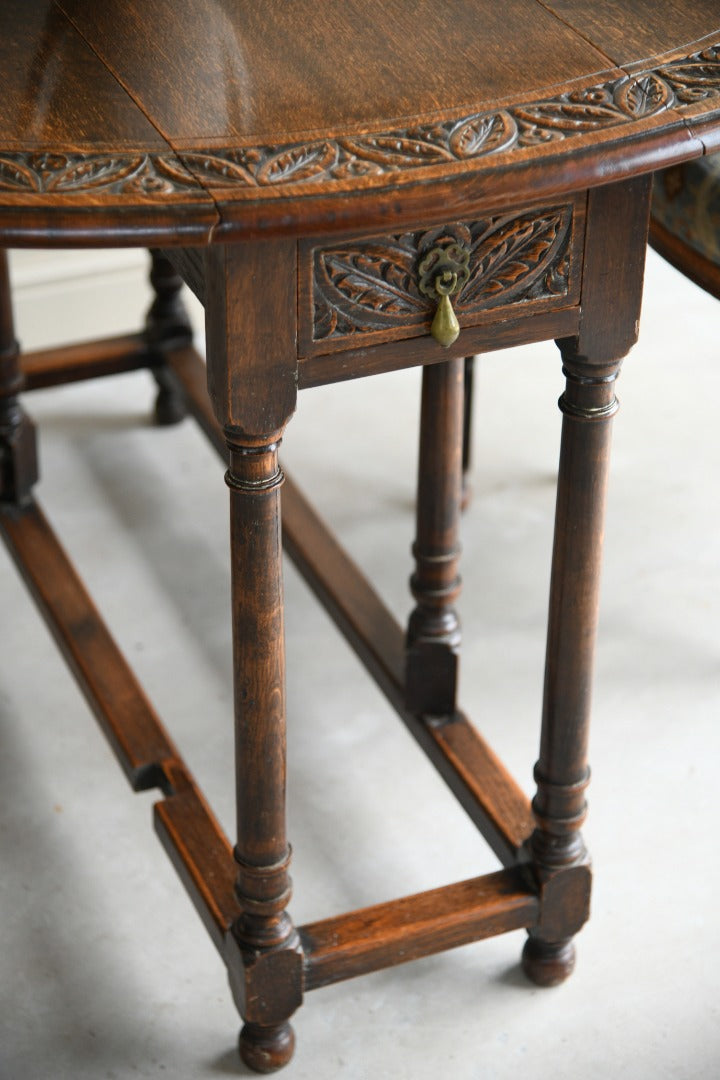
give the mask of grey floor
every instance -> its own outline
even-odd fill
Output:
[[[597,871],[592,920],[579,938],[577,972],[563,987],[544,991],[529,986],[517,970],[523,934],[510,935],[314,993],[296,1018],[298,1049],[286,1079],[406,1078],[708,1078],[720,1076],[718,774],[720,742],[720,344],[720,306],[650,256],[641,337],[622,374],[614,449],[592,739],[593,778],[586,835]],[[237,1020],[220,963],[149,826],[153,793],[132,796],[3,551],[0,620],[0,1074],[4,1080],[84,1080],[175,1077],[200,1080],[246,1074],[235,1055]],[[36,394],[28,404],[40,427],[43,474],[39,497],[229,833],[233,832],[226,497],[219,463],[190,423],[159,431],[149,425],[150,380],[143,374]],[[290,742],[289,793],[296,920],[305,921],[492,870],[495,862],[289,566],[286,576]],[[463,704],[527,790],[537,746],[561,380],[557,351],[550,344],[484,357],[478,379],[473,503],[464,521]],[[419,376],[411,372],[305,393],[286,440],[285,459],[401,616],[407,611]]]

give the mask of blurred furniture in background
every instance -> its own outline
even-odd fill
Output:
[[[720,154],[716,153],[693,161],[680,163],[661,172],[654,178],[650,233],[650,244],[674,266],[697,284],[720,299]]]

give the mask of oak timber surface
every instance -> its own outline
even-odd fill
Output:
[[[0,10],[0,207],[17,214],[44,206],[53,208],[54,220],[45,222],[46,231],[77,229],[71,215],[78,207],[88,210],[114,207],[116,233],[129,209],[134,210],[127,227],[141,228],[145,220],[152,232],[161,232],[163,215],[169,208],[182,206],[196,223],[198,233],[205,234],[216,215],[211,199],[180,162],[167,143],[57,7],[45,0],[3,0]],[[7,219],[0,209],[0,225],[5,226]],[[11,216],[8,229],[15,227]]]
[[[593,0],[518,0],[452,3],[392,0],[382,7],[359,0],[297,0],[259,5],[252,0],[103,0],[7,0],[0,8],[0,221],[6,243],[53,241],[60,230],[67,242],[131,242],[130,229],[143,225],[135,241],[168,241],[173,219],[184,232],[170,242],[201,243],[272,231],[298,234],[423,221],[444,211],[451,217],[568,193],[698,156],[720,136],[720,6],[713,0],[686,5],[678,0]],[[55,211],[71,208],[75,234]],[[10,212],[21,205],[24,218]]]
[[[2,74],[2,94],[0,98],[0,136],[4,147],[49,149],[55,146],[79,150],[135,148],[166,151],[167,143],[136,106],[61,12],[45,0],[2,0],[2,34],[0,38],[0,70]]]
[[[309,0],[259,5],[253,0],[132,0],[121,5],[87,4],[86,0],[57,0],[78,28],[174,146],[185,148],[287,142],[320,135],[346,134],[440,115],[444,117],[497,98],[522,97],[542,86],[561,84],[611,67],[604,56],[532,0],[506,0],[502,3],[459,3],[448,5],[432,0],[387,0],[381,6],[357,0]]]
[[[610,62],[623,66],[646,60],[697,41],[720,23],[720,3],[716,0],[615,0],[603,0],[602,4],[594,0],[545,0],[545,6],[574,27],[574,29],[605,54]]]

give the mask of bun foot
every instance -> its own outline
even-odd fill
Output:
[[[575,948],[571,938],[558,942],[547,942],[530,936],[525,943],[522,955],[522,967],[526,975],[538,986],[549,987],[561,984],[572,972],[575,965]]]
[[[248,1023],[241,1029],[239,1040],[239,1049],[241,1058],[247,1066],[259,1073],[268,1073],[278,1070],[291,1060],[295,1046],[295,1037],[293,1029],[289,1023],[267,1026]]]

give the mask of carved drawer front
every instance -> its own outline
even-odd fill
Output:
[[[461,252],[466,265],[450,300],[461,328],[494,321],[507,308],[513,316],[578,304],[585,201],[581,197],[574,202],[531,209],[389,235],[304,241],[300,248],[299,289],[300,311],[300,356],[312,356],[430,334],[439,299],[428,295],[423,272],[439,251]]]

